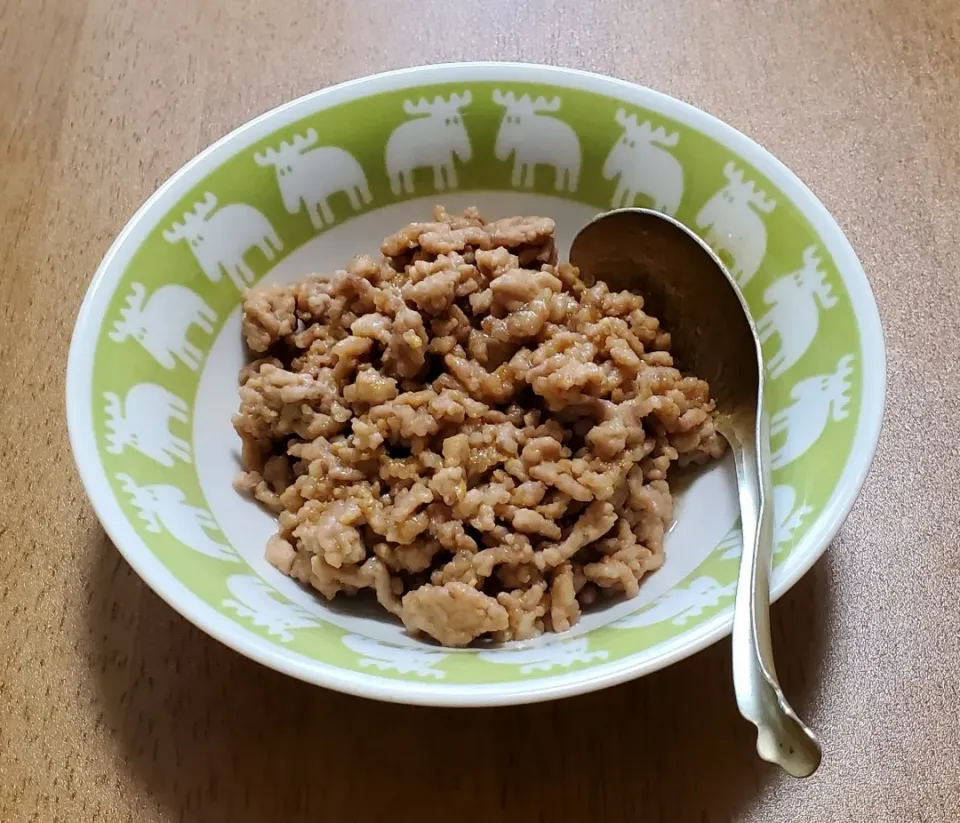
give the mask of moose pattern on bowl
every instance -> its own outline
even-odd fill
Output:
[[[386,643],[359,634],[347,634],[342,637],[343,644],[359,656],[358,665],[362,668],[374,668],[382,672],[394,672],[398,674],[411,674],[417,677],[441,680],[446,677],[446,672],[436,667],[449,657],[447,653],[404,646],[398,646]]]
[[[588,638],[560,639],[527,648],[510,648],[479,652],[478,656],[482,659],[500,665],[519,665],[521,674],[527,675],[537,672],[548,672],[557,668],[567,669],[576,664],[589,664],[607,659],[609,655],[605,650],[590,651]]]
[[[763,293],[764,303],[771,307],[756,322],[761,343],[766,343],[775,336],[779,339],[779,348],[766,364],[770,379],[778,378],[801,359],[814,340],[818,329],[820,312],[833,308],[837,302],[826,274],[821,265],[821,260],[816,246],[809,246],[804,250],[801,268],[776,279]]]
[[[796,533],[813,509],[802,501],[798,503],[798,497],[794,487],[782,484],[773,486],[774,529],[774,555],[777,556],[787,551],[794,545]],[[724,536],[713,552],[722,560],[739,560],[743,547],[743,538],[739,519]]]
[[[835,370],[831,374],[818,375],[799,381],[791,390],[790,395],[794,402],[789,407],[776,411],[771,420],[770,434],[772,442],[780,444],[772,452],[771,465],[774,470],[783,468],[804,455],[820,438],[831,421],[838,422],[847,419],[854,359],[852,355],[844,355],[838,362]]]
[[[163,466],[172,467],[178,459],[186,463],[191,463],[191,448],[188,440],[174,434],[171,430],[171,423],[175,421],[185,426],[189,420],[187,403],[164,387],[150,383],[142,383],[132,386],[124,398],[112,392],[104,392],[107,435],[106,451],[112,454],[121,454],[128,445]]]
[[[263,628],[282,643],[290,643],[294,638],[292,631],[307,628],[316,628],[319,624],[318,619],[300,606],[279,598],[275,590],[260,578],[250,575],[232,575],[227,580],[227,588],[232,596],[224,599],[221,604],[224,608],[232,610],[240,617],[251,621],[253,625]]]
[[[727,181],[725,185],[712,196],[697,214],[695,227],[704,232],[704,239],[719,255],[732,257],[731,273],[740,287],[745,287],[759,270],[765,256],[767,247],[767,230],[762,215],[771,213],[776,206],[776,201],[766,196],[763,190],[758,190],[754,181],[744,181],[744,170],[738,167],[731,161],[726,164],[723,171]]]
[[[555,172],[554,190],[575,192],[578,187],[581,162],[581,150],[578,135],[568,123],[550,115],[560,110],[561,100],[558,95],[549,100],[541,96],[534,100],[526,93],[519,98],[512,92],[503,93],[498,89],[493,92],[493,101],[506,109],[498,131],[494,150],[497,160],[506,161],[513,157],[512,186],[530,189],[534,187],[536,165],[552,166]]]
[[[133,510],[144,540],[169,535],[173,546],[236,569],[240,557],[225,542],[214,518],[193,486],[177,481],[184,471],[195,472],[190,438],[191,404],[198,374],[225,313],[211,307],[229,304],[298,245],[277,213],[307,218],[316,234],[357,213],[419,195],[454,190],[472,168],[509,168],[509,188],[582,199],[600,209],[644,203],[670,215],[682,215],[728,263],[756,316],[770,382],[783,402],[771,411],[777,561],[784,559],[817,512],[789,483],[790,467],[810,452],[829,429],[850,416],[858,362],[853,351],[813,375],[805,362],[815,345],[824,312],[836,312],[845,290],[822,244],[811,242],[785,267],[766,266],[769,218],[784,205],[781,196],[740,158],[725,159],[716,165],[717,188],[694,190],[683,162],[688,138],[682,127],[653,112],[618,105],[605,120],[610,135],[587,183],[585,141],[571,119],[564,88],[553,93],[489,84],[418,94],[411,89],[390,99],[404,119],[389,126],[375,162],[321,137],[329,111],[319,113],[248,148],[243,156],[263,184],[263,198],[249,203],[203,182],[157,230],[171,250],[189,247],[190,257],[180,253],[176,264],[190,284],[140,282],[134,269],[117,291],[122,297],[105,320],[104,335],[110,346],[137,346],[162,368],[158,379],[113,385],[100,393],[96,409],[104,464],[123,468],[111,474],[117,497]],[[616,623],[617,635],[627,630],[653,632],[663,639],[731,606],[742,537],[735,523],[700,568],[658,599]],[[227,573],[218,610],[273,641],[289,645],[305,634],[334,629],[325,619],[294,604],[267,581],[255,575]],[[349,631],[339,636],[358,670],[375,670],[388,676],[438,680],[445,678],[460,655],[388,644]],[[476,656],[496,669],[514,667],[514,675],[541,676],[554,670],[598,665],[614,658],[590,637],[556,640],[530,649],[482,651]],[[497,123],[483,140],[472,134],[472,111],[486,105],[488,123]],[[432,191],[418,191],[417,170],[432,176]],[[126,465],[131,452],[147,461]]]
[[[373,200],[363,167],[349,152],[336,146],[318,146],[318,133],[311,127],[304,135],[295,135],[291,142],[282,141],[277,149],[269,148],[262,153],[254,153],[254,159],[259,166],[275,168],[278,185],[287,211],[291,214],[298,214],[304,205],[314,228],[321,229],[328,224],[333,224],[336,218],[329,204],[330,195],[340,192],[345,193],[353,210],[357,211]]]
[[[184,286],[173,284],[161,286],[148,297],[146,287],[140,283],[132,282],[124,305],[119,312],[120,317],[111,326],[108,336],[114,343],[122,343],[129,338],[136,340],[164,369],[174,369],[178,361],[194,371],[198,370],[204,356],[203,351],[189,340],[189,332],[194,326],[208,335],[213,333],[218,316],[195,292]]]
[[[207,192],[202,201],[196,202],[191,210],[184,212],[182,222],[174,222],[169,230],[164,231],[163,237],[170,243],[186,241],[204,274],[214,283],[219,282],[224,272],[238,290],[242,290],[254,283],[256,276],[244,258],[254,248],[259,249],[267,261],[272,261],[283,248],[283,244],[270,222],[255,207],[242,203],[234,203],[218,208],[218,201],[214,194]]]
[[[455,159],[463,163],[469,162],[473,155],[469,136],[463,119],[462,110],[472,102],[472,94],[468,91],[462,94],[452,93],[446,98],[438,95],[431,101],[421,97],[416,103],[410,100],[404,101],[404,112],[416,118],[400,125],[389,135],[385,150],[385,162],[393,195],[414,194],[414,171],[419,168],[430,168],[433,172],[434,188],[438,191],[457,188],[458,182]]]
[[[219,531],[218,525],[207,509],[187,503],[185,492],[175,486],[163,484],[138,485],[131,476],[124,473],[118,473],[115,477],[144,524],[146,531],[157,534],[166,531],[177,541],[188,549],[213,558],[234,563],[240,560],[233,548],[212,538],[210,532]]]
[[[645,195],[652,199],[654,209],[672,216],[676,214],[683,196],[684,178],[682,164],[667,150],[678,145],[679,135],[676,131],[668,134],[662,126],[654,129],[648,119],[638,126],[636,114],[627,115],[623,108],[616,111],[616,122],[625,130],[607,156],[602,171],[605,180],[618,180],[610,204],[611,208],[624,208],[633,206],[638,195]]]

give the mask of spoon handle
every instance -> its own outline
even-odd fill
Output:
[[[777,764],[795,777],[807,777],[819,766],[821,754],[816,739],[787,703],[777,680],[771,641],[769,613],[770,599],[770,573],[773,543],[773,512],[769,462],[768,416],[763,411],[756,426],[747,431],[742,429],[731,438],[737,471],[744,548],[739,569],[732,634],[733,676],[737,704],[742,715],[756,726],[758,731],[757,750],[761,758]]]

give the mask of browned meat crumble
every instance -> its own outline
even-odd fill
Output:
[[[722,454],[725,443],[715,431],[708,385],[675,369],[668,334],[643,309],[643,298],[582,280],[575,268],[556,260],[552,219],[518,216],[486,223],[474,208],[454,217],[438,207],[432,222],[414,223],[383,240],[381,257],[357,257],[341,272],[248,291],[243,304],[242,332],[254,359],[240,373],[240,409],[232,421],[243,442],[244,470],[236,482],[279,516],[279,530],[265,548],[270,563],[330,598],[367,589],[412,632],[424,632],[447,646],[463,646],[480,637],[501,641],[527,639],[546,631],[565,631],[600,593],[637,594],[640,578],[663,563],[663,537],[673,509],[666,473],[670,465],[704,461]]]

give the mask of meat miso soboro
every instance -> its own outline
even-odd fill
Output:
[[[646,312],[642,296],[584,280],[573,266],[557,262],[552,219],[516,216],[487,223],[474,208],[454,217],[438,207],[431,222],[413,223],[383,240],[380,257],[360,256],[332,275],[311,275],[296,283],[252,289],[244,297],[241,328],[253,359],[240,373],[240,409],[232,421],[243,442],[243,470],[235,483],[278,515],[278,533],[269,540],[265,556],[275,567],[330,598],[367,589],[413,633],[425,633],[446,646],[464,646],[479,638],[505,642],[566,630],[576,623],[583,607],[608,594],[636,595],[640,579],[663,563],[663,537],[673,514],[667,469],[721,456],[725,443],[715,430],[709,386],[674,367],[669,334]]]

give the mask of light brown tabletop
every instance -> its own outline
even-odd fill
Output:
[[[955,0],[792,0],[461,0],[8,0],[0,5],[0,759],[0,821],[19,821],[225,821],[422,821],[769,821],[955,821],[960,819],[960,262],[960,8]],[[776,650],[786,693],[821,736],[826,756],[817,776],[799,783],[756,761],[751,730],[735,713],[726,641],[663,672],[609,691],[553,704],[497,710],[429,710],[363,702],[287,679],[229,651],[174,614],[131,571],[98,526],[71,462],[64,421],[63,386],[69,334],[86,285],[113,236],[158,184],[205,145],[258,112],[333,82],[388,68],[466,58],[541,61],[595,70],[656,87],[722,117],[773,151],[812,187],[846,230],[870,277],[885,326],[889,366],[886,422],[874,467],[854,512],[825,556],[774,610]]]

